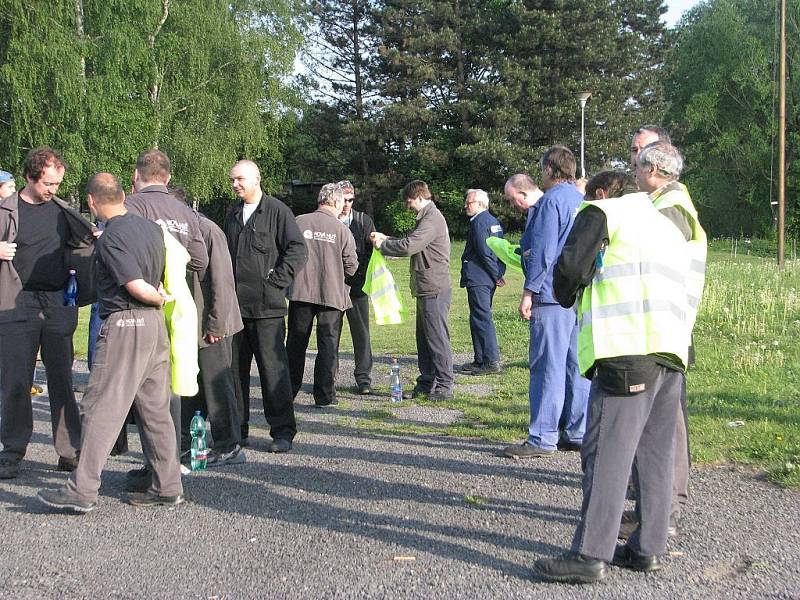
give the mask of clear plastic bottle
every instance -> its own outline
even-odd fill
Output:
[[[205,437],[206,427],[206,423],[200,411],[196,411],[190,423],[191,443],[191,471],[198,471],[205,470],[207,465],[207,456],[208,452]]]
[[[400,366],[396,358],[394,358],[391,366],[390,373],[391,402],[396,403],[402,401],[402,389],[400,375]]]
[[[73,269],[69,269],[69,279],[64,291],[64,306],[77,306],[78,288],[76,275],[76,271]]]

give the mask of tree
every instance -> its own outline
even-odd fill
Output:
[[[687,170],[685,177],[706,226],[713,235],[769,235],[772,219],[770,200],[775,195],[773,177],[777,170],[773,157],[777,127],[775,105],[776,93],[775,4],[749,0],[714,0],[696,8],[683,19],[677,31],[676,43],[667,60],[669,110],[668,122],[686,156]],[[798,65],[800,1],[789,0],[787,40],[789,44],[787,112],[787,171],[789,210],[796,222],[799,164],[798,149],[800,122],[798,87]]]
[[[63,191],[74,193],[95,170],[109,170],[128,182],[137,154],[148,147],[160,147],[172,158],[175,177],[193,196],[207,199],[227,193],[227,169],[241,155],[260,160],[268,180],[276,181],[283,170],[280,146],[285,132],[280,113],[281,103],[289,95],[281,78],[291,69],[293,54],[299,42],[292,0],[243,0],[231,3],[220,0],[198,0],[135,2],[117,0],[10,0],[0,14],[0,29],[9,32],[0,42],[0,116],[9,126],[0,131],[0,161],[14,168],[29,147],[47,144],[62,150],[71,166]]]

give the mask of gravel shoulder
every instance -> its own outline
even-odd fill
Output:
[[[613,569],[607,581],[587,588],[548,584],[535,580],[530,567],[537,558],[561,553],[568,545],[577,520],[581,496],[579,455],[567,452],[539,461],[513,461],[500,456],[503,444],[438,435],[393,435],[358,428],[353,418],[374,410],[388,410],[384,398],[358,397],[342,391],[338,408],[317,409],[304,387],[296,402],[300,430],[292,452],[280,455],[265,452],[270,440],[258,399],[253,400],[251,428],[252,441],[245,464],[185,477],[187,503],[172,509],[138,509],[124,503],[123,474],[141,461],[137,435],[131,434],[132,453],[108,460],[97,510],[83,517],[51,512],[34,498],[38,489],[60,485],[66,475],[55,470],[46,395],[34,398],[35,433],[19,479],[0,482],[0,598],[546,598],[800,598],[800,493],[768,484],[747,470],[735,467],[695,468],[692,473],[692,503],[661,571],[650,576]],[[457,411],[415,407],[390,407],[397,420],[441,425],[459,417]],[[341,386],[351,385],[352,362],[342,355]],[[376,383],[387,384],[384,365],[377,364]],[[254,398],[261,398],[255,373],[252,378]],[[311,382],[309,359],[306,381]]]

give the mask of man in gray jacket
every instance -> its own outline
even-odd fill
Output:
[[[352,306],[346,280],[355,274],[358,266],[355,241],[348,227],[338,220],[344,203],[342,188],[339,184],[325,184],[318,195],[318,209],[313,213],[296,217],[297,224],[306,242],[308,261],[296,277],[288,294],[289,302],[287,348],[293,396],[297,395],[302,383],[305,366],[305,356],[313,322],[316,317],[318,354],[315,362],[313,392],[316,407],[337,404],[334,384],[338,353],[339,335],[343,312]]]
[[[417,213],[415,229],[404,238],[388,238],[385,234],[374,232],[370,238],[384,256],[411,256],[411,293],[416,299],[416,341],[420,374],[413,391],[403,397],[413,397],[427,393],[430,400],[438,401],[452,398],[454,378],[448,324],[448,318],[452,294],[452,286],[449,269],[450,249],[449,232],[445,218],[432,202],[429,188],[424,181],[415,180],[406,185],[403,191],[408,209]]]

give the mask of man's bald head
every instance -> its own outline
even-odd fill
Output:
[[[261,178],[259,169],[256,163],[250,160],[239,160],[232,168],[230,172],[230,179],[234,193],[246,203],[251,204],[259,202],[262,195],[260,184]]]
[[[104,172],[94,174],[87,184],[86,189],[87,195],[91,196],[94,202],[98,204],[120,204],[124,202],[125,196],[124,192],[117,178],[113,174]]]
[[[528,174],[521,173],[511,176],[506,182],[504,188],[504,193],[505,197],[513,207],[522,212],[524,212],[536,204],[543,194],[532,178]]]

